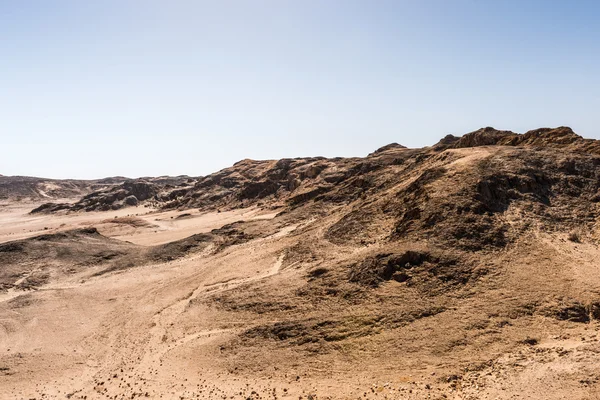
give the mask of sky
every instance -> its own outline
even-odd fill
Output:
[[[357,1],[316,0],[278,1],[126,0],[0,0],[0,174],[89,179],[110,176],[207,175],[244,158],[259,159],[311,156],[363,156],[388,143],[397,142],[412,148],[431,145],[447,134],[461,135],[485,126],[522,132],[541,127],[570,126],[583,137],[600,138],[600,1],[472,0]]]

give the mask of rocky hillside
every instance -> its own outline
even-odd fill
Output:
[[[75,364],[63,364],[75,369],[93,356],[98,366],[90,386],[73,389],[73,379],[63,385],[82,399],[98,391],[108,397],[141,397],[148,393],[171,393],[181,386],[180,398],[216,397],[274,398],[291,394],[296,398],[450,398],[463,399],[562,398],[591,399],[600,391],[599,338],[600,310],[600,157],[598,141],[583,139],[568,128],[540,129],[523,134],[484,128],[461,137],[447,136],[431,147],[410,150],[396,143],[381,148],[362,158],[309,158],[268,161],[245,160],[209,176],[162,184],[148,179],[125,182],[88,195],[65,210],[110,210],[139,202],[164,208],[129,219],[112,218],[114,222],[134,224],[146,237],[157,233],[156,223],[187,232],[194,220],[220,222],[225,212],[197,212],[253,207],[232,212],[241,220],[182,239],[142,246],[105,237],[91,227],[5,243],[0,248],[0,263],[7,266],[0,283],[11,296],[31,288],[31,297],[15,297],[6,307],[6,318],[21,318],[22,313],[35,311],[35,304],[53,304],[58,311],[76,309],[92,321],[81,335]],[[57,357],[51,353],[42,365],[40,355],[21,344],[21,336],[14,335],[13,344],[28,351],[23,357],[4,355],[8,367],[21,372],[24,381],[13,380],[19,389],[35,368],[45,373]],[[80,223],[85,214],[48,215],[33,218],[63,218]],[[73,333],[60,325],[43,333],[63,332],[71,340]],[[79,314],[72,321],[70,327],[82,327]],[[60,295],[39,288],[60,288]],[[27,330],[35,324],[27,320],[21,324]],[[105,319],[96,321],[100,309]],[[251,217],[259,209],[262,218]],[[69,347],[60,354],[75,353]]]
[[[126,179],[123,181],[110,180],[111,184],[104,186],[99,190],[93,191],[74,203],[45,203],[33,210],[32,213],[50,213],[60,211],[101,211],[116,210],[124,207],[135,206],[142,204],[161,204],[182,191],[188,190],[195,179],[185,176],[175,177],[142,178],[135,180]]]
[[[600,144],[597,140],[584,139],[566,127],[537,129],[523,134],[497,130],[487,127],[467,134],[459,138],[449,135],[433,146],[420,149],[409,149],[396,143],[385,146],[363,158],[303,158],[259,161],[246,159],[213,174],[199,178],[180,177],[170,178],[146,178],[135,181],[126,181],[117,186],[91,193],[75,204],[46,204],[35,211],[51,212],[61,210],[84,211],[116,209],[145,202],[164,209],[178,208],[223,209],[244,207],[254,205],[276,208],[283,207],[296,207],[311,201],[333,204],[349,203],[364,195],[383,189],[374,182],[381,180],[381,176],[400,170],[404,173],[410,173],[446,150],[490,146],[502,146],[544,151],[561,150],[576,154],[600,155]],[[389,176],[386,185],[406,177],[400,176]]]
[[[569,128],[562,127],[554,129],[544,128],[522,134],[485,128],[469,133],[460,138],[449,135],[433,146],[421,149],[408,149],[396,143],[385,146],[363,158],[316,158],[284,159],[276,161],[265,161],[243,160],[228,168],[200,179],[190,189],[173,192],[171,196],[159,198],[165,208],[191,208],[238,207],[253,204],[262,204],[270,206],[297,206],[310,201],[332,203],[349,203],[366,194],[377,192],[385,187],[375,181],[387,185],[405,179],[406,176],[394,176],[396,172],[410,173],[434,161],[438,155],[447,150],[484,146],[502,146],[544,151],[560,150],[579,155],[600,155],[600,142],[580,137]],[[390,175],[384,183],[380,177]],[[442,158],[452,156],[446,153]]]
[[[94,191],[100,190],[122,182],[127,179],[118,177],[95,180],[58,180],[32,177],[14,176],[6,176],[0,175],[0,200],[18,200],[33,201],[63,199],[80,197]]]
[[[244,160],[214,174],[199,179],[183,178],[167,184],[144,180],[130,181],[87,195],[75,204],[45,205],[33,211],[80,210],[112,210],[145,202],[163,208],[217,210],[255,205],[278,210],[281,217],[291,221],[322,218],[322,241],[316,241],[311,237],[288,250],[288,256],[305,266],[316,265],[312,260],[323,248],[323,243],[349,248],[371,246],[379,250],[330,273],[318,273],[308,286],[324,281],[327,287],[343,281],[354,287],[376,287],[387,281],[424,283],[427,292],[444,293],[454,287],[461,289],[491,272],[481,261],[488,255],[513,249],[516,254],[527,246],[526,237],[538,244],[539,235],[558,235],[573,243],[597,243],[600,238],[600,155],[598,141],[580,138],[567,127],[552,129],[539,129],[522,134],[486,128],[459,137],[447,136],[434,146],[421,149],[409,149],[397,144],[385,146],[363,158],[308,158],[265,161]],[[565,309],[553,309],[554,315],[584,320],[596,317],[600,296],[571,295]],[[339,271],[346,271],[347,280],[340,280]],[[548,296],[560,303],[558,295],[548,292]],[[571,303],[578,304],[577,312],[570,309]],[[536,305],[535,310],[545,308],[542,302]]]

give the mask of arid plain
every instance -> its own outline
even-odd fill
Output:
[[[0,176],[0,399],[129,399],[139,397],[173,399],[358,399],[600,399],[600,143],[579,137],[567,127],[518,134],[486,128],[459,137],[448,136],[432,147],[409,149],[394,143],[361,158],[309,158],[266,161],[245,160],[207,177],[114,178],[95,181],[66,181]]]

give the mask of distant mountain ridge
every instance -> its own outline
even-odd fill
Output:
[[[274,160],[242,160],[229,167],[204,177],[193,178],[189,176],[145,178],[133,180],[117,177],[91,181],[66,180],[62,181],[24,178],[20,185],[13,183],[20,195],[51,199],[81,195],[82,199],[75,203],[45,204],[34,212],[77,211],[91,211],[115,209],[145,203],[159,208],[172,209],[200,208],[208,209],[245,207],[254,204],[276,207],[297,206],[313,200],[337,203],[350,201],[368,190],[369,182],[364,180],[366,175],[395,166],[428,158],[447,150],[489,146],[506,146],[510,147],[567,151],[577,153],[600,154],[600,141],[582,138],[569,127],[541,128],[521,134],[485,127],[459,137],[448,135],[432,146],[419,149],[410,149],[397,143],[392,143],[380,148],[363,158],[334,158],[314,157]],[[43,190],[48,183],[60,186],[54,191]],[[2,184],[0,179],[0,196]]]
[[[600,140],[584,139],[569,128],[561,127],[555,129],[543,128],[521,134],[508,131],[500,131],[493,128],[483,128],[460,137],[449,135],[433,146],[420,149],[409,149],[396,143],[384,146],[364,158],[303,158],[260,161],[252,160],[243,160],[230,167],[199,179],[192,189],[186,192],[181,191],[165,200],[163,207],[167,208],[218,207],[237,207],[255,203],[263,203],[267,200],[274,206],[297,205],[312,199],[329,199],[343,201],[349,200],[360,193],[360,187],[366,184],[363,180],[363,174],[401,164],[413,158],[423,159],[446,150],[484,146],[505,146],[556,149],[594,154],[600,154]]]
[[[51,179],[34,177],[20,176],[8,176],[0,175],[0,199],[11,200],[29,200],[38,201],[44,199],[49,199],[49,200],[82,196],[90,192],[101,189],[109,185],[102,180]]]

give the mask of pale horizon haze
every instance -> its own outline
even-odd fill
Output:
[[[265,159],[311,156],[363,156],[388,143],[397,142],[412,148],[431,145],[447,134],[461,135],[485,126],[521,132],[542,127],[570,126],[583,137],[600,139],[600,3],[593,1],[337,1],[150,1],[0,0],[0,174],[87,179],[111,176],[207,175],[244,158]]]

